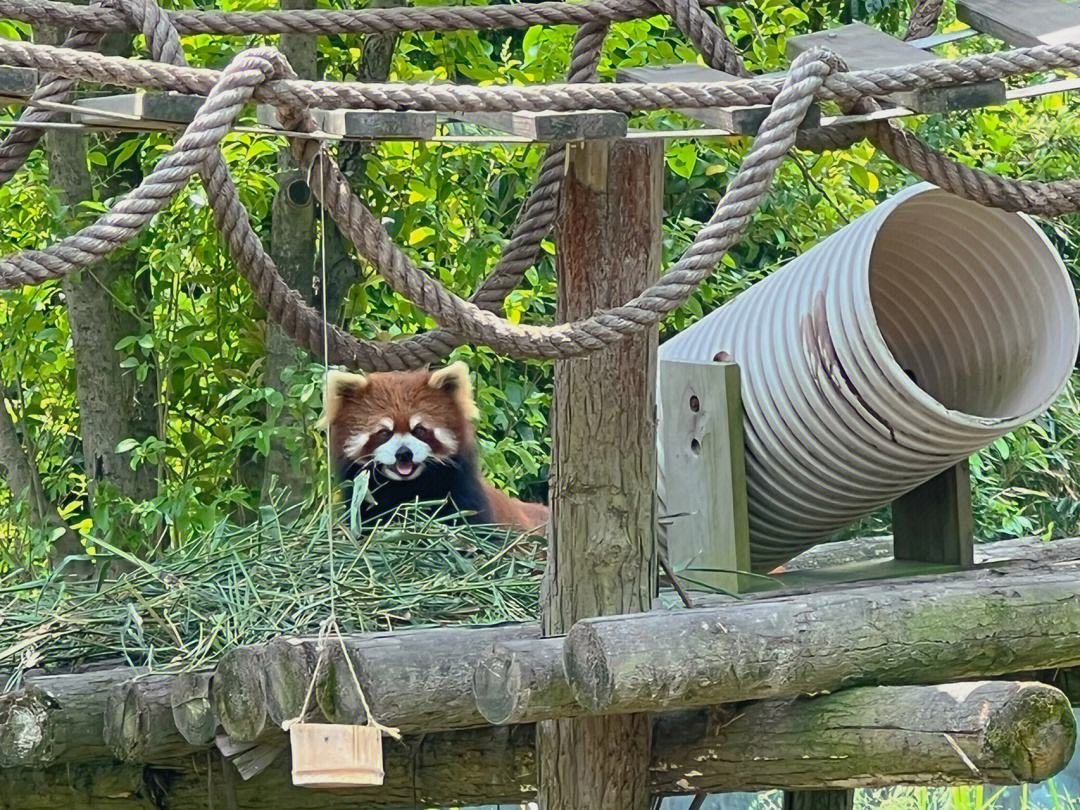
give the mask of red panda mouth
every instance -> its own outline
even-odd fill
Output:
[[[411,461],[397,461],[394,466],[394,470],[403,478],[407,478],[415,472],[417,466]]]

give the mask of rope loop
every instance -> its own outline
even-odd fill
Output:
[[[0,60],[39,68],[43,76],[20,120],[24,125],[0,141],[0,185],[26,161],[45,130],[32,124],[54,121],[61,113],[37,105],[67,102],[78,79],[204,94],[208,98],[174,146],[142,182],[95,222],[45,249],[24,251],[0,258],[0,289],[40,283],[91,266],[135,237],[197,174],[204,184],[215,222],[236,265],[269,317],[302,347],[327,362],[370,371],[416,368],[438,361],[464,342],[488,346],[513,357],[566,359],[596,351],[653,326],[685,302],[741,236],[769,190],[776,171],[792,148],[835,149],[866,138],[912,172],[959,196],[1001,209],[1054,216],[1080,210],[1080,179],[1040,182],[1011,180],[960,164],[888,121],[807,132],[798,128],[813,100],[834,100],[850,111],[876,110],[876,99],[900,91],[1017,76],[1048,69],[1080,67],[1080,46],[1063,44],[851,73],[836,55],[820,48],[798,56],[782,81],[750,76],[735,46],[698,0],[593,0],[580,4],[558,2],[482,7],[471,6],[265,12],[163,11],[154,0],[100,0],[88,8],[50,0],[0,0],[0,16],[87,28],[70,33],[61,48],[0,41]],[[256,100],[273,104],[288,131],[314,132],[313,108],[415,109],[440,111],[609,109],[623,111],[768,104],[772,107],[742,164],[713,213],[683,256],[651,287],[628,302],[574,322],[551,326],[515,325],[496,313],[536,260],[558,214],[559,191],[565,168],[566,145],[550,145],[497,266],[467,301],[413,264],[392,241],[377,216],[363,204],[323,145],[311,139],[291,138],[291,149],[314,182],[310,184],[322,208],[390,285],[440,324],[437,330],[391,342],[365,341],[330,323],[287,284],[255,232],[219,148],[244,105]],[[261,46],[240,52],[222,72],[186,67],[179,32],[236,33],[444,30],[514,27],[555,22],[578,24],[566,85],[482,87],[300,81],[279,51]],[[667,14],[711,66],[740,77],[736,82],[643,85],[593,83],[610,22],[658,13]],[[155,63],[93,53],[106,29],[142,32]],[[915,0],[906,37],[923,36],[937,29],[943,0]]]

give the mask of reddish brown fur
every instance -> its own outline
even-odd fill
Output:
[[[337,374],[330,378],[324,421],[335,461],[341,469],[352,460],[346,448],[350,438],[362,433],[371,436],[364,446],[363,455],[373,453],[378,444],[376,436],[381,418],[391,418],[394,432],[407,433],[413,417],[420,416],[423,424],[434,433],[437,427],[453,434],[458,447],[445,447],[434,434],[424,439],[436,456],[466,455],[476,461],[477,447],[472,420],[476,412],[466,370],[459,363],[449,368],[434,372],[426,371],[374,373],[365,377]],[[498,490],[475,473],[493,522],[524,533],[542,535],[546,532],[549,510],[544,504],[522,502]]]

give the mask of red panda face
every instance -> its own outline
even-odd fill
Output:
[[[436,371],[375,373],[365,376],[333,372],[328,376],[324,424],[329,430],[331,447],[339,470],[369,469],[392,481],[407,481],[420,477],[429,466],[444,463],[465,450],[471,451],[473,440],[472,421],[475,411],[467,368],[460,362]]]

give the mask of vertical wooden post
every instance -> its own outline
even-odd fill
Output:
[[[553,423],[552,510],[548,569],[542,598],[544,635],[561,635],[581,618],[651,610],[656,594],[655,512],[656,446],[655,401],[657,332],[650,331],[586,358],[556,363]],[[562,320],[577,318],[633,297],[657,277],[661,255],[663,152],[661,143],[620,141],[589,141],[569,146],[558,233],[559,312]],[[651,727],[647,714],[558,720],[542,723],[538,731],[539,797],[543,810],[646,810],[649,806],[648,775]]]
[[[974,565],[974,533],[972,511],[970,475],[968,461],[964,460],[894,502],[892,506],[894,559],[944,564],[970,568]]]

